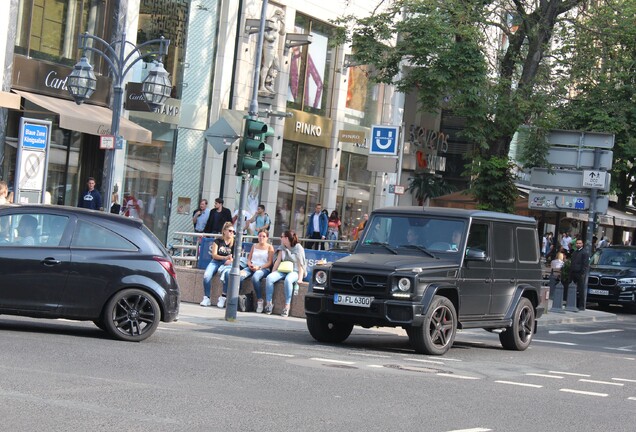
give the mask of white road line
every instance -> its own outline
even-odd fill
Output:
[[[419,362],[425,363],[429,363],[442,365],[446,364],[444,362],[431,360],[422,359],[408,358],[403,359],[405,360]]]
[[[371,364],[372,365],[368,365],[368,367],[373,368],[381,368],[385,367],[383,365],[379,365]]]
[[[568,372],[554,371],[548,371],[549,373],[554,374],[564,375],[573,376],[585,377],[589,377],[592,375],[586,374],[572,373]]]
[[[348,361],[344,361],[332,359],[320,358],[310,358],[310,360],[318,361],[321,362],[325,362],[341,364],[352,365],[356,363],[354,362]]]
[[[636,380],[631,379],[617,378],[611,378],[612,380],[624,382],[636,383]]]
[[[444,361],[450,361],[460,362],[464,361],[460,359],[450,358],[445,356],[443,357]],[[430,359],[439,359],[439,357],[427,357]]]
[[[575,346],[578,344],[574,343],[566,342],[554,341],[537,339],[533,339],[533,341],[538,342],[552,344],[564,345],[569,346]]]
[[[257,351],[253,351],[252,353],[254,354],[269,355],[273,356],[286,357],[290,358],[295,357],[295,355],[278,353],[273,352]]]
[[[559,391],[577,394],[593,396],[602,397],[606,397],[609,395],[605,393],[601,393],[582,391],[564,388],[559,390]]]
[[[608,385],[620,386],[624,386],[624,384],[622,383],[618,383],[603,381],[594,380],[584,379],[579,379],[579,382],[583,382]]]
[[[559,379],[563,379],[563,377],[561,376],[544,374],[536,373],[526,373],[527,376],[532,376],[550,378]]]
[[[628,400],[632,400],[636,401],[636,397],[628,397]]]
[[[468,380],[478,380],[481,378],[477,377],[467,376],[453,374],[447,373],[437,373],[436,375],[438,376],[454,378]]]
[[[586,335],[599,334],[608,333],[621,332],[625,330],[619,329],[603,329],[605,330],[589,331],[585,332],[569,331],[563,331],[551,330],[550,329],[549,334],[563,334],[582,335]]]
[[[492,429],[480,428],[473,428],[469,429],[465,429],[449,431],[447,432],[487,432],[492,431]]]
[[[532,384],[516,382],[506,381],[500,380],[496,380],[495,383],[499,383],[504,384],[521,386],[526,387],[537,388],[541,388],[544,386],[540,385]]]
[[[355,355],[372,357],[377,358],[392,358],[391,356],[376,354],[363,353],[355,352],[349,352],[350,355]]]

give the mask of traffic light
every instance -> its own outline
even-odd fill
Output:
[[[272,153],[272,147],[265,142],[266,138],[274,134],[274,130],[264,122],[246,117],[243,137],[240,142],[238,155],[236,175],[241,176],[244,172],[248,172],[254,176],[259,175],[261,170],[269,170],[269,164],[263,160],[266,154]]]

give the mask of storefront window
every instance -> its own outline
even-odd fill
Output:
[[[341,164],[339,174],[339,184],[337,192],[337,207],[340,212],[342,224],[342,238],[345,240],[353,240],[353,231],[360,222],[364,214],[369,212],[371,208],[374,188],[372,185],[374,181],[374,176],[372,172],[367,170],[367,156],[355,153],[343,152],[341,159]]]
[[[113,0],[96,1],[92,0],[58,0],[54,1],[36,0],[19,0],[18,7],[18,17],[15,52],[32,58],[46,60],[59,64],[74,65],[77,60],[78,35],[85,31],[108,41],[111,39],[111,30],[112,18],[117,1]],[[104,65],[100,61],[93,65],[98,72],[103,70]]]
[[[274,236],[279,236],[284,230],[291,229],[295,231],[299,238],[305,238],[306,220],[308,213],[312,212],[316,204],[321,203],[324,183],[324,175],[326,155],[326,149],[305,144],[301,144],[284,141],[281,162],[281,174],[279,178],[278,193],[274,231]]]
[[[290,70],[290,77],[288,93],[288,107],[324,116],[327,112],[328,95],[330,90],[330,75],[332,71],[333,55],[332,49],[329,45],[329,39],[331,32],[331,27],[323,23],[314,20],[304,15],[296,14],[295,32],[312,34],[312,44],[291,49]]]

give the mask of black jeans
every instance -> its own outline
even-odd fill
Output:
[[[324,243],[322,242],[308,242],[307,247],[308,249],[312,249],[319,250],[324,249]],[[310,238],[313,239],[318,239],[318,240],[322,239],[321,233],[319,232],[313,232]]]

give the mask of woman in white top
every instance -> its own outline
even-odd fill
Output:
[[[268,242],[269,238],[269,234],[267,229],[263,229],[258,234],[258,243],[253,245],[248,256],[248,269],[252,274],[252,281],[257,299],[257,313],[262,313],[264,308],[264,303],[261,286],[261,280],[269,275],[273,263],[274,249],[272,245]]]

